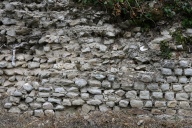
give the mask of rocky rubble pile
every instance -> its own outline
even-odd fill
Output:
[[[133,107],[151,110],[154,114],[165,112],[169,114],[176,114],[177,112],[184,115],[188,113],[187,109],[191,108],[190,100],[191,98],[192,86],[190,77],[192,76],[191,59],[185,58],[182,60],[162,61],[159,55],[159,42],[163,40],[171,40],[172,36],[168,33],[174,28],[162,31],[161,36],[156,38],[149,43],[149,47],[147,47],[142,37],[140,27],[136,27],[131,31],[126,31],[119,28],[113,24],[109,24],[109,16],[102,11],[97,11],[76,6],[71,1],[63,0],[57,1],[51,0],[43,1],[33,0],[26,2],[21,0],[15,1],[8,0],[0,3],[0,29],[1,37],[6,37],[6,42],[1,42],[0,61],[0,93],[2,97],[6,92],[7,98],[3,99],[4,106],[9,112],[16,113],[26,113],[40,117],[46,115],[53,115],[74,106],[81,109],[81,113],[87,113],[94,110],[106,111],[111,109],[116,110]],[[13,50],[16,51],[14,56]]]

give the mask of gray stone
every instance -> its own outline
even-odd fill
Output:
[[[175,62],[171,60],[165,60],[163,64],[163,67],[166,68],[170,68],[171,69],[175,68]]]
[[[148,107],[148,108],[153,106],[153,105],[152,101],[146,101],[146,102],[144,106],[144,107]]]
[[[107,88],[111,88],[111,83],[109,81],[105,80],[102,82],[102,87]]]
[[[145,88],[145,84],[142,82],[135,82],[134,85],[134,89],[137,90],[144,90]]]
[[[178,68],[174,69],[175,76],[176,75],[178,75],[179,76],[183,74],[183,69],[179,68]]]
[[[177,83],[178,81],[177,77],[175,76],[168,76],[167,79],[167,83]]]
[[[129,103],[129,101],[125,100],[120,100],[119,102],[119,106],[122,107],[127,107]]]
[[[148,83],[151,82],[152,82],[153,78],[149,75],[147,75],[143,74],[141,77],[141,81],[144,82]]]
[[[135,91],[129,91],[125,94],[126,98],[131,99],[135,99],[137,96],[137,92]]]
[[[24,89],[28,92],[32,91],[33,89],[32,85],[28,84],[30,83],[25,83],[23,86]]]
[[[148,84],[147,87],[150,91],[155,91],[159,90],[159,88],[158,83],[150,83],[152,84]]]
[[[65,95],[70,98],[74,98],[80,95],[78,94],[80,93],[73,92],[69,92]]]
[[[0,68],[5,68],[9,65],[8,64],[6,61],[0,61]]]
[[[88,82],[89,86],[96,87],[101,87],[101,82],[97,80],[89,80]]]
[[[85,100],[89,99],[89,93],[81,93],[81,97],[84,101]]]
[[[81,88],[86,86],[87,85],[87,81],[84,79],[76,79],[75,82],[76,85]]]
[[[182,85],[178,84],[174,84],[173,86],[173,90],[176,91],[181,91],[183,87]]]
[[[53,110],[46,110],[44,111],[45,115],[46,116],[51,117],[55,115],[55,114]]]
[[[185,101],[183,100],[188,100],[189,96],[187,93],[177,93],[176,96],[176,100]]]
[[[43,92],[39,92],[38,95],[38,96],[43,98],[51,96],[50,95],[50,93]]]
[[[18,105],[18,108],[23,111],[29,110],[28,109],[28,105],[26,104],[20,103],[22,104]]]
[[[59,111],[63,111],[64,110],[64,106],[62,105],[55,105],[57,106],[53,109]]]
[[[179,103],[179,107],[185,109],[190,108],[190,106],[189,102],[185,101],[180,101]]]
[[[44,113],[42,109],[38,110],[34,110],[34,116],[39,117],[44,117]]]
[[[28,68],[31,69],[39,68],[40,67],[40,63],[36,62],[32,62],[28,63]]]
[[[33,109],[34,111],[34,109],[38,109],[42,107],[42,105],[43,104],[39,103],[33,102],[35,103],[31,103],[29,104],[32,110]]]
[[[175,108],[177,105],[177,101],[168,101],[167,103],[167,107],[171,108]]]
[[[171,69],[166,68],[162,68],[161,71],[163,75],[168,75],[166,76],[171,75],[173,74]]]
[[[109,107],[114,107],[115,106],[115,102],[111,101],[107,101],[109,102],[106,102],[106,105]]]
[[[10,96],[9,99],[10,102],[15,103],[19,103],[21,98],[19,97]]]
[[[102,95],[94,95],[94,99],[98,99],[99,100],[104,101],[104,96]]]
[[[90,105],[85,104],[82,106],[82,110],[81,113],[84,114],[88,114],[90,111],[95,110],[95,107]]]
[[[6,25],[15,25],[16,24],[16,20],[14,19],[7,18],[3,18],[2,21],[3,24]]]
[[[61,104],[61,99],[49,98],[48,97],[48,102],[54,103]]]
[[[143,106],[143,101],[139,100],[131,100],[130,103],[131,107],[136,108],[142,108]]]
[[[53,108],[53,104],[49,102],[45,102],[44,104],[43,102],[43,107],[42,105],[43,109],[48,110],[52,110]]]
[[[106,78],[106,76],[102,74],[95,74],[92,76],[98,80],[102,80]]]
[[[47,102],[46,101],[45,98],[38,98],[40,97],[36,98],[36,102],[43,103]]]
[[[125,94],[125,91],[122,90],[118,90],[114,93],[121,97]]]
[[[150,95],[149,91],[140,91],[140,99],[150,99]]]
[[[25,100],[26,103],[30,103],[33,102],[33,98],[29,97],[28,96]]]
[[[72,105],[82,105],[86,102],[84,100],[80,99],[76,99],[72,101]]]
[[[79,92],[79,89],[76,87],[71,87],[66,90],[69,92]]]
[[[67,106],[71,106],[71,102],[70,99],[63,99],[62,105]]]
[[[174,92],[166,92],[165,95],[165,99],[170,101],[175,99],[174,96]]]
[[[95,95],[103,93],[100,91],[102,90],[96,87],[91,87],[93,88],[89,88],[86,90],[90,93]]]
[[[185,85],[184,88],[185,92],[192,92],[192,83]]]
[[[103,104],[99,106],[99,110],[102,112],[105,112],[110,110],[111,109],[104,104]]]
[[[156,99],[160,99],[163,98],[163,93],[161,92],[153,92],[152,95],[152,97]]]
[[[155,107],[166,107],[166,102],[164,101],[155,101]]]
[[[184,84],[185,84],[189,81],[188,80],[186,76],[183,76],[179,77],[179,83]]]
[[[162,91],[168,91],[170,89],[170,85],[168,84],[161,84],[161,87]]]
[[[13,96],[17,96],[15,97],[19,96],[18,97],[22,96],[22,93],[18,90],[17,90],[13,92]]]
[[[108,75],[107,79],[108,77],[108,81],[109,81],[113,82],[115,79],[115,75],[110,75],[112,74]]]
[[[62,87],[59,87],[55,88],[55,93],[66,93],[65,89]]]
[[[87,101],[87,104],[92,105],[96,106],[94,105],[100,105],[102,102],[100,100],[96,99],[91,99]]]
[[[184,75],[188,76],[192,76],[192,68],[186,68],[188,69],[184,69]]]
[[[120,83],[114,82],[112,84],[112,88],[115,89],[119,89],[120,87]]]
[[[179,61],[179,63],[180,67],[185,68],[187,68],[189,65],[189,61],[187,60],[183,60]]]
[[[52,93],[52,96],[55,97],[64,97],[65,95],[66,94],[58,93]]]
[[[18,114],[22,113],[21,112],[21,110],[17,107],[13,107],[7,112]]]
[[[4,106],[4,108],[8,109],[12,107],[12,103],[5,103]]]
[[[39,91],[42,92],[47,92],[51,91],[51,88],[49,87],[39,87]]]

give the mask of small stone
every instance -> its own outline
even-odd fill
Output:
[[[64,110],[64,106],[62,105],[58,105],[53,109],[59,111],[63,111]]]
[[[186,68],[188,69],[184,69],[184,75],[188,76],[192,76],[192,68]]]
[[[125,94],[126,98],[131,99],[135,99],[137,96],[137,92],[135,91],[129,91]]]
[[[187,93],[177,93],[176,96],[176,100],[185,101],[183,100],[188,100],[189,96]]]
[[[145,88],[145,87],[144,83],[140,82],[135,82],[134,85],[134,89],[137,90],[144,90]]]
[[[163,75],[172,75],[173,74],[171,69],[166,68],[162,68],[161,71]]]
[[[191,83],[186,85],[184,87],[185,92],[192,92],[192,84]]]
[[[175,84],[174,86],[173,84],[173,90],[176,91],[181,91],[183,86],[179,84]]]
[[[39,68],[40,67],[40,63],[36,62],[32,62],[28,63],[28,68],[31,69]]]
[[[115,102],[111,101],[107,101],[109,102],[106,102],[106,105],[109,107],[114,107],[115,106]]]
[[[152,83],[148,85],[147,84],[147,88],[151,91],[156,91],[160,88],[159,87],[157,83]]]
[[[146,82],[147,83],[152,82],[153,79],[152,78],[150,75],[142,75],[141,80],[142,82]]]
[[[155,107],[166,107],[166,102],[164,101],[155,101]]]
[[[161,84],[161,87],[162,91],[168,91],[170,89],[169,84]]]
[[[143,106],[143,101],[139,100],[131,100],[130,103],[131,107],[136,108],[142,108]]]
[[[49,87],[39,87],[39,91],[42,92],[47,92],[51,91],[51,88]]]
[[[86,102],[85,101],[81,99],[77,99],[72,101],[72,105],[82,105]]]
[[[106,78],[106,76],[101,74],[96,74],[92,76],[98,80],[102,80]]]
[[[86,114],[88,114],[91,110],[95,110],[95,107],[90,105],[85,104],[82,106],[82,110],[81,113]]]
[[[102,102],[100,100],[96,99],[91,99],[87,101],[87,104],[92,105],[96,106],[94,105],[100,105]]]
[[[18,108],[22,110],[23,111],[29,110],[28,109],[28,105],[26,104],[21,103],[22,104],[18,105]]]
[[[43,102],[43,107],[42,105],[43,109],[48,110],[52,110],[53,108],[53,104],[49,102],[45,102],[44,104]]]
[[[146,101],[145,106],[143,107],[148,107],[148,108],[153,106],[153,105],[152,101]]]
[[[33,89],[32,85],[28,84],[30,83],[25,83],[23,86],[24,89],[28,92],[32,91]]]
[[[178,81],[177,77],[175,76],[168,76],[167,79],[167,83],[177,83]]]
[[[164,98],[163,97],[163,93],[161,92],[153,92],[152,94],[153,98],[158,99]]]
[[[31,103],[33,100],[33,98],[29,97],[28,96],[25,100],[26,103]]]
[[[13,107],[7,112],[18,114],[22,113],[21,112],[21,110],[17,107]]]
[[[86,86],[87,85],[87,81],[84,79],[76,79],[75,82],[76,85],[81,88]]]
[[[125,94],[125,91],[122,90],[118,90],[114,93],[121,97]]]
[[[86,90],[90,93],[95,95],[103,93],[100,91],[102,90],[96,87],[91,87],[93,88],[89,88]]]
[[[179,63],[180,67],[185,68],[187,68],[189,65],[189,61],[185,60],[183,60],[179,61]]]
[[[39,109],[41,110],[34,110],[34,116],[39,117],[43,117],[44,115],[44,114],[43,110]]]
[[[125,100],[120,100],[119,102],[119,106],[122,107],[127,107],[129,103],[129,101]]]
[[[35,103],[31,103],[29,104],[32,110],[33,109],[34,111],[34,109],[38,109],[42,107],[42,105],[43,104],[39,103],[33,102]]]
[[[111,83],[108,81],[104,80],[102,83],[102,87],[107,88],[111,88]]]
[[[66,93],[65,89],[62,87],[59,87],[55,88],[55,93]]]
[[[109,108],[104,104],[99,106],[99,110],[102,112],[105,112],[109,110]]]
[[[68,99],[63,99],[62,105],[67,106],[71,106],[71,101]]]
[[[61,99],[49,98],[48,97],[48,102],[54,103],[61,104]]]
[[[170,101],[173,100],[174,100],[174,92],[166,92],[165,95],[165,99]]]
[[[8,109],[12,107],[12,103],[5,103],[4,106],[4,108]]]
[[[183,76],[179,77],[179,83],[184,84],[185,84],[189,81],[188,80],[186,76]]]
[[[190,106],[189,102],[185,101],[180,101],[179,103],[179,107],[185,109],[190,108]]]
[[[175,68],[177,69],[174,69],[175,75],[178,75],[179,76],[183,74],[183,69],[179,68]]]
[[[69,92],[65,95],[70,98],[74,98],[80,95],[78,94],[80,93],[73,92]]]
[[[149,91],[140,91],[140,99],[149,99],[150,98],[150,94]]]
[[[89,93],[81,93],[81,97],[84,101],[85,100],[89,99]]]
[[[163,64],[163,67],[166,68],[174,69],[175,67],[175,62],[171,60],[165,60]]]
[[[53,114],[55,114],[53,110],[45,110],[44,112],[46,116],[51,117],[55,115]]]
[[[96,87],[101,87],[101,82],[97,80],[89,80],[88,82],[89,86]]]
[[[171,108],[175,108],[177,105],[177,101],[170,101],[168,102],[167,103],[167,107]]]
[[[13,92],[13,96],[17,96],[15,97],[19,96],[18,97],[22,96],[22,93],[19,91],[17,90]]]
[[[3,18],[2,21],[3,24],[6,25],[15,25],[16,24],[16,20],[14,19],[7,18]]]

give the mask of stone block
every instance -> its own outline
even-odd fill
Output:
[[[168,76],[167,79],[167,83],[177,83],[178,81],[177,77],[175,76]]]
[[[153,105],[152,101],[146,101],[144,107],[152,107]]]
[[[166,101],[155,101],[155,107],[166,107]]]
[[[162,91],[169,91],[170,87],[170,85],[168,84],[161,84],[161,86],[160,86]]]
[[[188,76],[192,76],[192,68],[186,68],[188,69],[184,69],[184,75]]]
[[[178,68],[174,69],[174,71],[175,75],[179,76],[183,75],[183,69],[179,68]]]
[[[140,99],[150,99],[150,95],[149,91],[140,91]]]
[[[174,84],[173,87],[173,91],[182,91],[183,89],[183,85],[178,84]]]
[[[163,98],[163,93],[161,92],[153,92],[152,95],[152,97],[156,99],[160,99]]]
[[[171,108],[175,108],[177,105],[177,101],[168,101],[167,103],[167,107]]]
[[[192,83],[185,85],[184,88],[185,92],[192,92]]]
[[[86,102],[84,100],[80,99],[76,99],[72,101],[72,105],[78,106],[81,105],[82,105]]]
[[[135,91],[129,91],[125,94],[126,98],[131,99],[135,99],[137,96],[137,92]]]
[[[152,84],[148,84],[147,87],[150,91],[155,91],[159,90],[159,88],[158,83],[150,83]]]
[[[179,62],[179,66],[183,68],[185,68],[189,67],[189,63],[190,64],[188,60],[182,60],[180,61]]]
[[[186,76],[180,76],[179,79],[179,83],[184,84],[185,84],[189,81],[188,80]]]
[[[190,108],[190,105],[188,101],[180,101],[179,103],[179,107],[185,109]]]
[[[44,117],[44,113],[43,110],[39,109],[41,110],[34,110],[34,116],[39,117]]]
[[[137,90],[144,90],[145,88],[145,84],[142,82],[135,82],[134,85],[134,89]]]
[[[119,102],[119,106],[122,107],[127,107],[129,103],[129,101],[127,100],[120,100]]]
[[[171,101],[175,99],[174,94],[174,92],[165,92],[165,99]]]
[[[177,93],[176,96],[176,100],[183,101],[188,100],[189,99],[189,95],[186,93]]]
[[[130,103],[131,107],[136,108],[142,108],[144,104],[143,105],[143,101],[139,100],[131,100]]]
[[[161,71],[162,74],[168,76],[173,74],[172,70],[168,68],[162,68]]]

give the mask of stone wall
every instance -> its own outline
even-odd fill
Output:
[[[192,91],[192,69],[190,54],[185,55],[185,57],[171,60],[164,60],[159,57],[159,42],[163,40],[172,40],[170,33],[176,28],[174,26],[168,29],[163,30],[158,37],[146,42],[145,37],[141,32],[141,28],[137,27],[129,30],[122,24],[118,26],[110,23],[110,17],[104,12],[78,6],[70,1],[62,0],[55,2],[50,0],[41,2],[37,0],[32,0],[27,3],[21,0],[16,2],[9,0],[0,3],[0,39],[1,46],[0,57],[0,94],[3,103],[3,107],[9,112],[16,113],[27,113],[35,116],[52,115],[66,110],[69,108],[77,108],[82,113],[86,113],[96,110],[104,111],[111,110],[118,110],[126,108],[138,108],[150,110],[154,114],[164,113],[171,114],[190,115]],[[191,34],[191,29],[187,29],[187,33]]]

